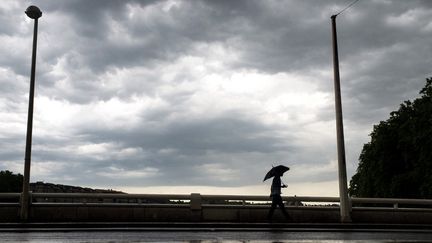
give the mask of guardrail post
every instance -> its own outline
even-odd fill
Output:
[[[394,203],[393,206],[394,209],[398,209],[398,203]]]
[[[191,216],[191,220],[196,221],[201,221],[203,216],[202,215],[202,196],[198,193],[191,193],[190,198],[190,204]]]
[[[198,193],[191,193],[190,200],[190,206],[191,210],[201,210],[202,208],[202,198],[200,194]]]

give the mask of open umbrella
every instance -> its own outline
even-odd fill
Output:
[[[270,178],[275,176],[276,175],[280,175],[280,177],[284,173],[289,170],[289,167],[283,165],[279,165],[275,167],[273,167],[270,171],[269,170],[265,176],[263,181],[264,181]]]

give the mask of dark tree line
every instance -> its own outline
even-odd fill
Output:
[[[10,171],[6,170],[4,171],[0,171],[0,192],[21,192],[22,190],[23,176],[20,174],[15,174]]]
[[[371,134],[371,141],[363,146],[359,159],[359,165],[356,174],[351,178],[349,190],[350,195],[360,197],[391,197],[414,198],[432,198],[432,78],[427,78],[425,87],[420,92],[421,97],[417,98],[413,102],[407,101],[401,104],[399,110],[390,113],[390,118],[375,125]]]

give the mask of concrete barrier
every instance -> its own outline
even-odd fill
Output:
[[[270,207],[268,203],[269,198],[265,196],[209,195],[192,194],[188,195],[160,195],[130,194],[117,195],[105,194],[64,194],[36,193],[32,195],[33,201],[30,207],[29,222],[229,222],[238,223],[247,222],[254,223],[267,222],[267,214]],[[431,200],[389,199],[353,199],[352,220],[356,223],[416,224],[432,224],[432,217]],[[290,206],[286,207],[291,219],[290,223],[340,223],[340,210],[336,203],[339,198],[329,197],[283,197]],[[19,222],[19,202],[1,202],[0,207],[0,222]],[[287,222],[278,208],[274,213],[273,222]],[[309,205],[304,202],[314,202],[321,203],[321,205]],[[165,203],[152,203],[152,200],[165,200]],[[7,196],[17,198],[15,194]],[[8,197],[0,194],[0,198]],[[410,205],[404,209],[402,205]],[[418,204],[422,207],[412,207]],[[181,202],[174,203],[173,199]],[[370,206],[366,206],[369,202]]]
[[[252,222],[267,222],[268,207],[227,207],[203,206],[201,210],[193,210],[188,207],[144,207],[146,206],[120,207],[74,206],[37,206],[31,207],[30,214],[30,221],[33,222]],[[368,209],[353,209],[352,214],[353,222],[358,223],[413,224],[432,224],[432,212],[410,211],[397,210],[399,211]],[[287,210],[292,219],[290,222],[295,223],[339,223],[340,217],[338,208],[308,208],[288,207]],[[19,207],[0,207],[0,222],[19,222]],[[273,218],[275,222],[286,222],[284,217],[277,209]]]

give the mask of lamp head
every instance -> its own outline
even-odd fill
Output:
[[[41,17],[42,16],[42,12],[41,11],[37,6],[32,5],[28,7],[25,12],[28,17],[32,19],[37,19]]]

